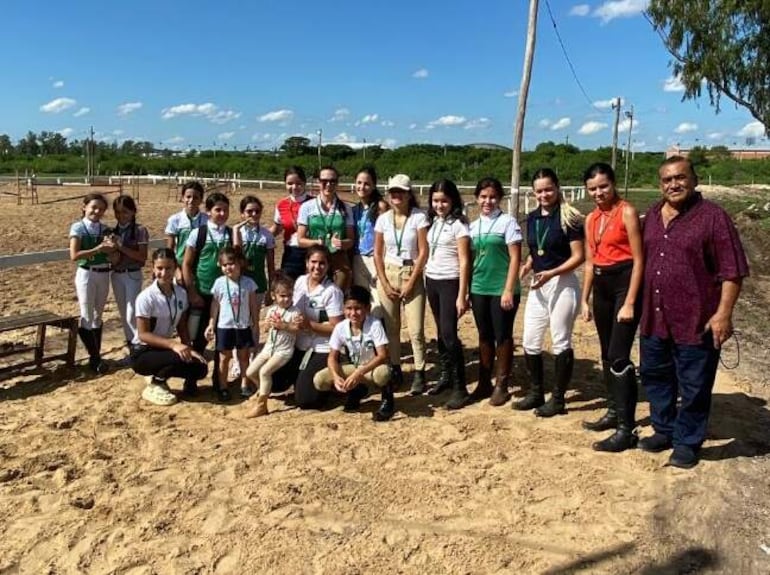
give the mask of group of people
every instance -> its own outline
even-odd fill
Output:
[[[251,195],[240,200],[241,222],[229,228],[229,197],[216,191],[206,197],[199,182],[186,183],[181,191],[184,209],[167,220],[167,246],[152,253],[153,284],[141,291],[141,268],[147,257],[148,231],[136,223],[136,205],[130,197],[117,197],[113,206],[118,225],[110,230],[100,222],[108,206],[103,196],[91,195],[84,199],[83,218],[70,228],[70,257],[78,262],[76,283],[82,318],[79,334],[89,354],[89,368],[103,374],[105,366],[100,356],[102,313],[111,279],[135,372],[152,378],[142,397],[161,406],[177,401],[166,382],[173,377],[184,379],[182,394],[193,395],[208,370],[203,350],[214,340],[213,388],[222,402],[230,399],[228,363],[237,362],[249,418],[267,415],[269,394],[293,389],[298,408],[322,408],[333,393],[345,395],[344,410],[357,410],[372,384],[381,390],[381,403],[373,415],[375,421],[391,420],[396,410],[393,392],[403,384],[401,327],[404,314],[413,358],[410,394],[446,395],[445,408],[454,410],[487,398],[492,406],[501,406],[510,399],[514,322],[521,298],[521,282],[528,284],[522,342],[528,382],[525,396],[511,405],[544,418],[566,413],[565,395],[571,381],[574,362],[572,335],[576,318],[595,322],[600,341],[602,378],[607,390],[607,412],[596,421],[583,423],[588,430],[614,432],[592,446],[599,451],[619,452],[638,445],[649,452],[673,448],[669,463],[682,467],[695,466],[705,435],[720,347],[732,334],[732,311],[748,268],[736,228],[724,210],[697,193],[697,175],[686,157],[666,159],[658,170],[662,199],[647,211],[642,224],[636,209],[617,194],[613,169],[606,163],[592,164],[584,174],[585,187],[597,207],[585,218],[564,199],[555,170],[544,168],[535,173],[531,184],[538,205],[527,217],[525,238],[517,220],[500,209],[505,191],[497,178],[483,178],[474,189],[479,216],[469,223],[458,186],[444,178],[430,186],[427,209],[421,209],[407,174],[391,176],[382,194],[373,168],[362,169],[355,178],[356,205],[351,206],[338,197],[339,174],[333,166],[320,169],[318,195],[308,194],[306,173],[299,167],[288,168],[284,178],[288,195],[277,203],[270,226],[261,225],[262,201]],[[468,391],[458,320],[471,309],[478,332],[479,368],[477,386]],[[637,370],[631,359],[637,326],[641,325],[640,375],[650,401],[653,436],[639,440],[636,434]],[[438,368],[435,379],[426,375],[425,303],[437,324]],[[555,376],[546,402],[543,350],[546,331],[550,332]],[[283,238],[281,266],[275,266],[275,238]],[[266,332],[261,350],[259,320],[263,304]],[[575,271],[584,264],[582,286]]]

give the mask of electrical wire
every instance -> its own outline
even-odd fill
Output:
[[[589,97],[577,74],[574,66],[571,60],[559,31],[548,0],[545,0],[545,5],[555,33],[571,72],[575,81],[586,100],[592,108],[603,111],[595,105],[593,100]]]

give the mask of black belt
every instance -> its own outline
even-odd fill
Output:
[[[111,267],[103,267],[89,266],[85,265],[87,266],[79,266],[83,269],[94,272],[101,273],[111,272]]]
[[[410,259],[405,259],[402,261],[402,265],[405,266],[413,266],[414,264],[414,260]]]
[[[595,276],[610,275],[616,275],[624,272],[633,267],[633,262],[634,261],[630,260],[607,266],[598,266],[594,265],[593,272]]]

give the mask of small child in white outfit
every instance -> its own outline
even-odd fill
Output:
[[[300,329],[302,315],[298,308],[292,305],[293,289],[293,280],[286,276],[280,276],[272,282],[272,295],[274,304],[266,310],[266,320],[269,330],[263,349],[251,362],[246,371],[247,378],[253,382],[259,382],[259,388],[258,393],[248,401],[253,404],[247,412],[245,417],[257,417],[269,414],[267,404],[272,387],[272,375],[279,369],[288,363],[294,353],[296,336]]]

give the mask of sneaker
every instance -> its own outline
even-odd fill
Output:
[[[672,466],[684,469],[690,469],[694,467],[699,463],[698,451],[687,445],[676,445],[669,459],[668,464]]]
[[[131,367],[133,362],[132,363],[132,359],[130,355],[126,355],[126,356],[114,362],[114,365],[118,368],[124,368]]]
[[[641,450],[653,453],[658,453],[670,449],[672,446],[672,439],[666,435],[661,433],[655,432],[652,436],[643,438],[638,442],[638,446]]]
[[[229,372],[229,381],[237,380],[241,377],[240,366],[238,361],[231,361]]]
[[[177,400],[176,396],[172,393],[170,391],[165,384],[157,383],[151,383],[145,387],[142,393],[142,398],[147,401],[155,405],[164,406],[169,406],[174,404]]]

